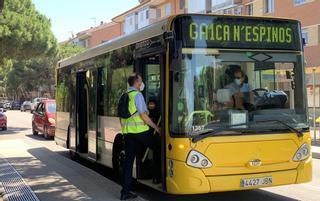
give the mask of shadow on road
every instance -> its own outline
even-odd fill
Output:
[[[52,201],[61,200],[59,201],[72,200],[90,200],[82,192],[77,190],[76,188],[72,188],[69,182],[64,178],[56,174],[55,170],[51,167],[40,161],[32,157],[19,157],[15,158],[6,158],[14,167],[19,173],[29,184],[33,191],[36,192],[37,197],[41,200]],[[50,161],[50,158],[46,159]]]
[[[142,184],[136,183],[134,187],[134,191],[138,193],[142,197],[148,200],[153,201],[164,201],[162,200],[171,201],[231,201],[266,201],[270,200],[275,201],[298,201],[298,200],[287,197],[263,190],[258,189],[258,190],[235,191],[231,192],[223,192],[207,194],[195,195],[171,195],[160,192]],[[97,172],[101,175],[119,184],[119,178],[116,178],[111,168],[106,167],[99,164],[93,163],[80,158],[76,156],[75,161]],[[69,158],[70,158],[68,152],[59,153]]]
[[[68,151],[52,151],[46,148],[43,147],[39,148],[28,149],[28,152],[39,161],[41,162],[42,166],[57,174],[61,177],[71,185],[77,188],[78,192],[82,192],[82,195],[78,194],[79,197],[73,197],[67,200],[87,200],[104,201],[109,199],[107,198],[113,198],[109,200],[117,200],[119,196],[120,189],[118,185],[111,181],[100,176],[93,171],[71,160],[69,156]],[[58,186],[61,191],[53,193],[56,199],[64,195],[68,194],[65,189]],[[59,183],[51,183],[51,186],[60,185]],[[53,176],[51,175],[45,174],[42,176]],[[44,186],[39,189],[41,189],[49,186]],[[77,192],[73,191],[72,194]],[[63,186],[63,182],[60,184]]]
[[[43,134],[34,135],[32,134],[27,134],[26,137],[28,137],[38,141],[48,141],[52,140],[50,141],[54,140],[54,137],[53,137],[46,139],[45,139]]]
[[[164,200],[169,201],[270,201],[268,200],[277,201],[298,201],[298,200],[283,196],[262,190],[251,190],[241,191],[223,192],[206,194],[194,195],[170,195],[159,192],[154,190],[147,187],[144,187],[136,192],[146,199],[154,201],[160,201]]]
[[[0,135],[7,135],[20,134],[18,133],[31,129],[29,128],[13,127],[8,127],[7,130],[0,130]]]
[[[47,201],[56,200],[93,200],[97,201],[101,199],[94,199],[97,195],[94,194],[92,190],[96,188],[104,189],[104,193],[111,193],[113,198],[118,198],[120,189],[115,183],[107,180],[98,179],[98,183],[91,181],[94,175],[87,175],[88,171],[82,166],[71,161],[68,155],[68,151],[60,151],[54,152],[46,148],[45,147],[29,149],[28,152],[37,159],[24,157],[25,158],[8,158],[8,160],[20,173],[23,177],[29,180],[33,183],[32,188],[36,192],[40,199],[51,197],[48,199],[42,199]],[[254,190],[227,192],[216,193],[197,195],[169,195],[152,189],[142,184],[136,185],[134,190],[142,197],[151,201],[214,201],[266,201],[270,200],[277,201],[297,201],[297,200],[263,190]],[[86,166],[95,170],[95,171],[113,181],[117,181],[113,174],[111,169],[105,167],[91,162],[88,162],[78,158],[77,161]],[[79,191],[69,185],[73,185],[81,191]],[[41,136],[33,136],[37,138]],[[35,181],[40,178],[42,180]],[[55,189],[54,191],[47,189]]]

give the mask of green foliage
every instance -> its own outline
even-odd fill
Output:
[[[61,60],[74,55],[79,53],[87,49],[83,48],[85,47],[78,46],[74,44],[59,44],[59,53],[58,60]]]
[[[5,58],[18,60],[29,59],[37,57],[57,55],[57,42],[51,30],[51,24],[48,18],[37,11],[31,0],[5,0],[4,8],[0,17],[0,60]]]
[[[17,62],[14,63],[11,68],[7,73],[4,79],[5,87],[7,92],[10,96],[21,97],[26,97],[30,96],[30,91],[37,91],[40,86],[44,87],[48,89],[54,84],[53,69],[53,63],[48,59],[36,59],[32,60],[29,60]]]
[[[0,16],[0,87],[5,88],[6,92],[9,97],[29,97],[31,91],[37,91],[40,86],[50,92],[53,96],[55,92],[51,91],[51,86],[55,84],[54,76],[54,72],[57,62],[60,60],[78,53],[85,50],[85,48],[70,44],[62,44],[58,45],[57,41],[52,32],[50,20],[46,16],[39,13],[35,8],[31,0],[6,0],[4,8]]]

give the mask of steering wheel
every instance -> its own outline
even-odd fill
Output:
[[[263,88],[258,88],[251,91],[253,92],[255,96],[260,97],[266,92],[268,92],[268,90]]]

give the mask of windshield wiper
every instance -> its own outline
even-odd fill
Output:
[[[249,124],[245,123],[244,124],[240,124],[230,125],[226,127],[222,127],[215,130],[211,129],[205,131],[203,132],[199,132],[201,133],[197,135],[192,138],[192,142],[195,143],[205,138],[216,135],[217,134],[224,131],[230,131],[230,130],[234,131],[241,132],[241,130],[236,130],[233,128],[241,126],[246,126]],[[285,126],[286,127],[293,132],[295,132],[299,138],[303,136],[303,132],[298,130],[294,128],[282,121],[278,120],[263,120],[261,121],[257,121],[254,123],[269,123],[271,122],[278,123]]]
[[[201,133],[197,135],[192,138],[192,142],[195,143],[201,140],[210,136],[213,136],[219,133],[224,131],[228,131],[232,130],[233,131],[238,131],[239,133],[239,130],[234,130],[234,127],[245,126],[249,125],[246,123],[243,124],[240,124],[230,125],[226,127],[221,127],[215,130],[211,129],[204,132],[201,132]]]
[[[296,133],[298,137],[302,137],[303,136],[303,132],[296,129],[284,122],[280,120],[262,120],[260,121],[256,121],[256,123],[271,123],[269,122],[279,123],[283,125],[293,132],[295,132]]]

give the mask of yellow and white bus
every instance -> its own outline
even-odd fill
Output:
[[[124,156],[123,138],[116,110],[119,97],[127,88],[127,76],[133,72],[141,72],[147,88],[143,91],[146,101],[156,99],[158,103],[158,110],[161,115],[161,164],[162,184],[154,185],[151,180],[152,170],[149,166],[153,151],[143,152],[136,158],[133,175],[140,182],[159,190],[174,194],[192,194],[250,189],[307,182],[312,179],[312,159],[310,151],[311,141],[307,117],[307,107],[303,50],[299,21],[287,19],[193,14],[185,14],[173,16],[133,33],[102,44],[70,58],[60,61],[57,68],[57,89],[56,93],[57,109],[55,142],[70,149],[70,153],[112,168],[121,174],[121,162]],[[242,71],[242,83],[236,84],[236,71]]]

